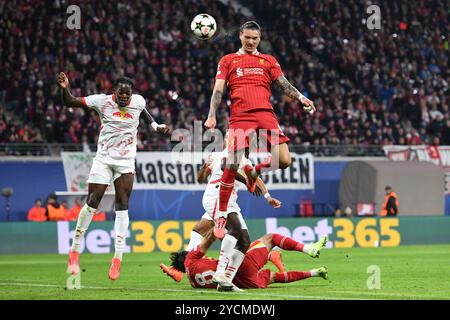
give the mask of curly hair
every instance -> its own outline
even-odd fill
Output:
[[[134,88],[134,84],[132,79],[128,77],[122,76],[118,78],[117,78],[114,83],[113,86],[115,88],[117,88],[118,85],[122,83],[130,85],[133,90]]]
[[[186,272],[185,266],[184,263],[185,262],[188,251],[182,251],[180,252],[172,252],[170,256],[171,264],[171,266],[175,268],[175,269],[184,273]]]

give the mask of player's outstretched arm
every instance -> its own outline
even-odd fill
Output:
[[[202,239],[199,246],[200,247],[200,251],[205,254],[209,248],[214,242],[216,238],[215,237],[213,232],[213,228],[211,228]]]
[[[216,113],[217,109],[221,102],[222,98],[225,88],[225,80],[221,79],[216,79],[215,85],[213,91],[213,92],[210,103],[210,108],[209,112],[208,117],[205,123],[205,127],[209,129],[214,129],[216,125]]]
[[[296,89],[284,76],[285,75],[280,75],[275,81],[275,83],[280,90],[287,96],[291,98],[299,101],[303,107],[305,111],[309,112],[310,114],[315,113],[316,109],[312,101],[307,98]]]
[[[272,206],[273,208],[277,208],[281,207],[281,203],[278,199],[274,198],[271,196],[267,187],[263,181],[258,177],[256,182],[257,186],[257,190],[259,188],[264,196],[268,204]]]
[[[147,110],[145,106],[143,110],[146,116],[146,117],[150,123],[150,124],[153,129],[154,130],[160,133],[169,133],[170,129],[167,125],[163,124],[158,124],[154,119],[148,110]]]
[[[69,81],[65,73],[61,72],[57,75],[57,81],[62,90],[62,96],[63,104],[68,107],[71,108],[78,108],[76,107],[82,108],[84,105],[81,99],[82,98],[77,98],[72,96],[69,89]]]

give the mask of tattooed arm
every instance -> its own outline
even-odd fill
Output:
[[[283,92],[283,94],[295,100],[298,100],[301,104],[303,106],[304,110],[312,114],[316,111],[316,109],[312,101],[307,98],[298,91],[284,76],[285,75],[280,75],[275,81],[275,83],[279,89]]]
[[[221,79],[217,79],[214,87],[212,97],[210,103],[210,108],[208,116],[208,118],[205,123],[205,127],[209,129],[211,129],[215,128],[216,124],[216,111],[221,102],[223,94],[225,87],[225,80]]]
[[[69,81],[67,76],[62,72],[60,72],[57,76],[57,81],[62,90],[62,100],[64,105],[68,107],[75,108],[82,108],[84,105],[81,98],[73,97],[69,89]]]

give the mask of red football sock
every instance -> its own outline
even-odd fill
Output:
[[[281,249],[293,251],[298,251],[303,252],[304,246],[304,244],[297,242],[294,240],[288,237],[283,236],[279,234],[272,234],[272,243],[276,246],[280,247]]]
[[[236,171],[228,168],[225,168],[223,172],[221,181],[220,185],[219,196],[219,211],[227,211],[228,204],[231,194],[233,190],[236,173]]]
[[[304,279],[311,277],[311,272],[307,271],[289,271],[287,272],[277,272],[275,275],[275,282],[281,283],[285,283],[292,282]]]

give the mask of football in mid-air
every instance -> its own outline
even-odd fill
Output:
[[[203,13],[204,14],[199,14],[194,17],[191,23],[191,29],[195,37],[202,40],[206,40],[211,38],[215,33],[217,29],[217,25],[215,20],[211,15]]]

